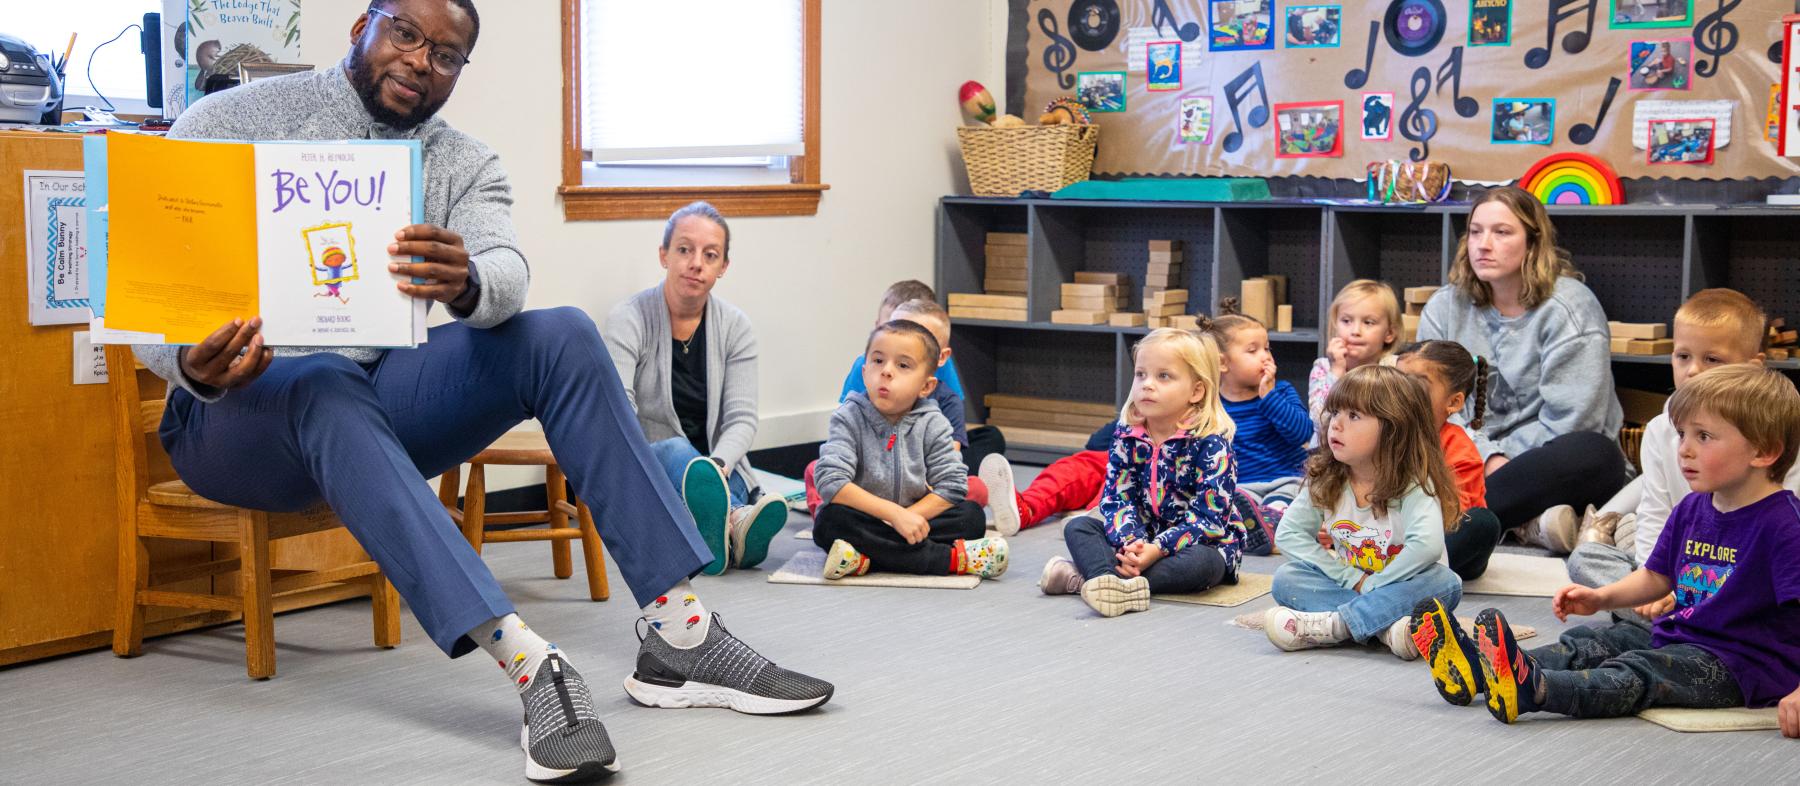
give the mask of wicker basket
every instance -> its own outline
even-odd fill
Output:
[[[1074,183],[1088,180],[1093,166],[1099,128],[1092,125],[1051,125],[1007,128],[959,127],[957,132],[972,191],[977,196],[1014,197],[1027,190],[1055,191]]]

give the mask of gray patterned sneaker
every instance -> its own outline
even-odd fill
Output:
[[[568,783],[589,782],[608,778],[619,770],[615,750],[595,711],[589,691],[578,672],[557,654],[551,654],[544,661],[524,694],[525,717],[521,735],[521,747],[526,751],[526,778],[542,783]]]
[[[623,682],[627,693],[640,704],[661,708],[722,707],[749,714],[768,715],[794,713],[822,705],[832,697],[835,688],[829,683],[781,668],[759,654],[729,633],[715,612],[705,641],[690,649],[670,647],[657,632],[640,625],[639,632],[641,644],[635,672]]]

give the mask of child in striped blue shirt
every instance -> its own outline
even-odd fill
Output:
[[[1227,414],[1237,426],[1232,448],[1237,465],[1238,487],[1257,500],[1273,520],[1277,520],[1298,489],[1314,425],[1305,404],[1291,383],[1275,379],[1276,368],[1266,328],[1256,319],[1239,313],[1235,297],[1222,300],[1219,317],[1201,319],[1202,328],[1211,332],[1221,349],[1220,391]]]

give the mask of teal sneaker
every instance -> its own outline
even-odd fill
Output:
[[[702,569],[706,575],[718,575],[724,572],[728,564],[728,541],[727,516],[729,509],[729,495],[726,476],[717,464],[707,457],[697,457],[689,462],[683,474],[682,493],[684,502],[694,519],[703,540],[713,555],[713,559]]]

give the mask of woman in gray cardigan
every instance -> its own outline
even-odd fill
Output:
[[[1626,463],[1617,441],[1623,414],[1614,390],[1607,320],[1598,301],[1556,242],[1556,232],[1542,203],[1528,191],[1509,186],[1489,190],[1476,199],[1450,272],[1451,285],[1438,290],[1424,307],[1417,338],[1455,340],[1491,366],[1484,427],[1471,433],[1486,465],[1487,503],[1503,528],[1526,528],[1542,510],[1555,506],[1602,505],[1626,483]],[[1445,537],[1450,567],[1467,580],[1480,576],[1502,533],[1472,525],[1466,516],[1462,527]],[[1525,537],[1541,542],[1541,530]]]
[[[746,457],[757,429],[757,346],[751,324],[743,312],[711,293],[729,266],[729,228],[723,216],[708,203],[697,202],[677,210],[667,222],[658,254],[666,279],[613,308],[602,332],[638,421],[673,485],[679,488],[714,558],[703,570],[714,576],[731,566],[752,567],[767,557],[769,543],[787,521],[785,500],[761,495]]]

